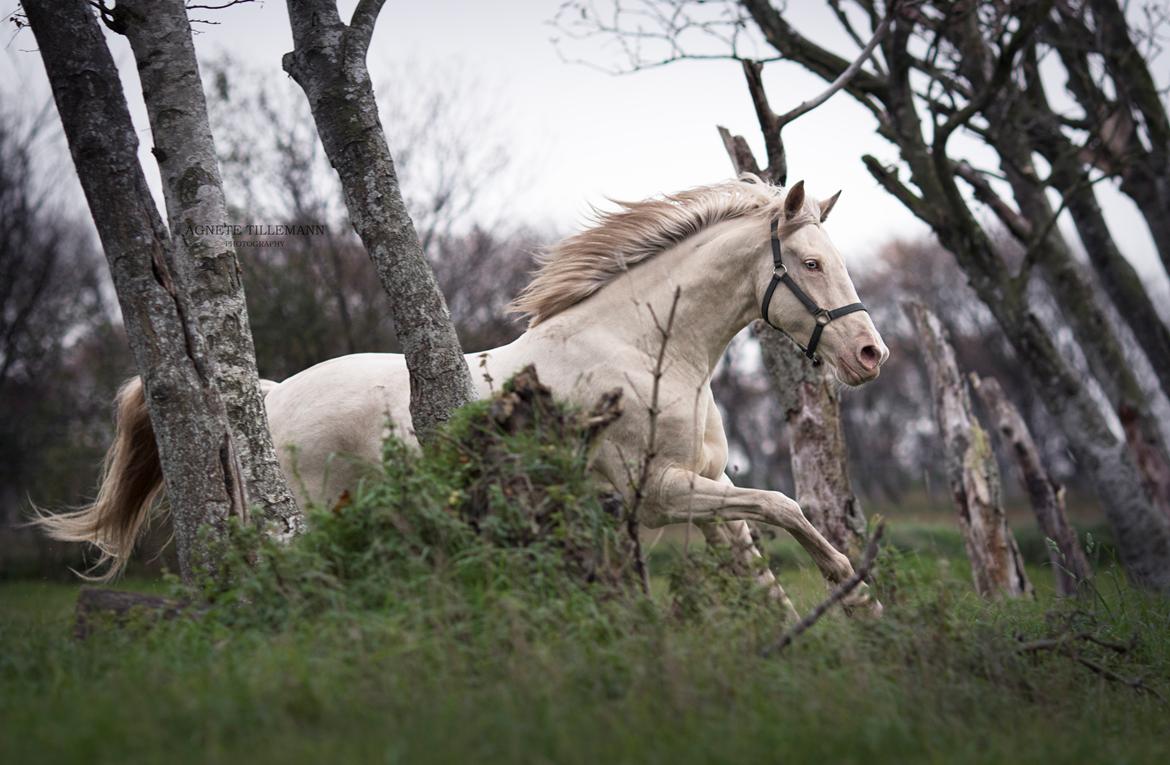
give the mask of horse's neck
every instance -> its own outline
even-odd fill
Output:
[[[743,221],[716,226],[634,267],[601,290],[574,320],[594,322],[619,328],[623,338],[655,352],[662,341],[660,329],[666,327],[677,288],[679,296],[667,345],[671,359],[682,358],[708,375],[722,356],[731,339],[756,316],[757,250],[749,245],[751,238],[743,235]]]

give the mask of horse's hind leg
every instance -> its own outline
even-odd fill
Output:
[[[751,520],[781,527],[788,531],[804,548],[830,584],[836,585],[853,575],[853,568],[848,558],[833,547],[807,519],[795,501],[778,492],[736,487],[725,477],[719,482],[679,468],[670,468],[662,473],[656,497],[661,506],[655,509],[666,522],[696,522]],[[861,608],[880,615],[881,605],[869,597],[864,583],[842,602],[847,609]]]
[[[698,524],[709,545],[731,547],[734,571],[741,576],[753,576],[758,583],[768,589],[769,593],[781,606],[790,620],[795,621],[800,617],[783,588],[772,571],[763,560],[763,555],[754,543],[747,521],[709,521]]]

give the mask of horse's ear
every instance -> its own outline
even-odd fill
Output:
[[[804,185],[804,181],[802,180],[794,184],[788,191],[784,203],[784,208],[786,219],[793,219],[803,208],[805,198]]]
[[[828,199],[820,202],[820,222],[824,222],[833,208],[841,194],[841,190],[839,190]]]

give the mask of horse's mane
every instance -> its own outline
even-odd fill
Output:
[[[539,267],[533,279],[509,307],[512,312],[526,314],[532,327],[594,294],[630,267],[672,247],[716,223],[757,214],[778,215],[783,208],[784,194],[780,188],[766,183],[753,175],[745,174],[738,179],[635,202],[614,201],[619,207],[614,211],[593,210],[594,225],[538,253],[537,260]],[[802,214],[789,225],[809,223]]]

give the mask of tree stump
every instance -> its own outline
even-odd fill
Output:
[[[765,365],[789,430],[796,500],[809,521],[839,550],[853,557],[859,554],[865,542],[866,520],[852,487],[848,469],[847,449],[841,419],[838,386],[827,366],[817,367],[799,353],[791,341],[769,327],[761,326],[757,332]]]
[[[1050,562],[1053,567],[1057,593],[1066,596],[1077,594],[1079,583],[1091,577],[1090,566],[1074,530],[1069,524],[1065,509],[1064,488],[1052,478],[1042,463],[1039,452],[1024,419],[1017,408],[1007,397],[998,381],[993,378],[981,378],[973,372],[970,377],[972,386],[986,406],[1004,443],[1010,446],[1018,467],[1021,482],[1028,495],[1040,529],[1047,539],[1056,543],[1048,548]]]
[[[927,365],[933,396],[935,413],[944,447],[947,475],[972,571],[976,590],[984,597],[1016,597],[1033,593],[1018,546],[1007,524],[1001,497],[1000,476],[989,437],[974,414],[964,380],[959,371],[955,355],[944,328],[936,315],[919,302],[908,302],[904,307],[916,327]]]
[[[80,591],[75,609],[74,636],[80,640],[88,639],[102,624],[122,628],[137,620],[148,624],[171,619],[185,613],[190,613],[187,603],[170,598],[154,595],[98,588],[85,588]]]

